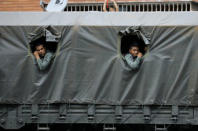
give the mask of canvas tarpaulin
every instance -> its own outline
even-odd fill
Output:
[[[78,13],[73,17],[65,18],[61,16],[65,15],[67,16],[71,14],[58,13],[52,14],[48,13],[44,14],[30,13],[21,14],[9,13],[2,13],[0,17],[5,19],[0,23],[0,103],[87,103],[117,105],[150,105],[154,104],[173,105],[198,105],[197,97],[198,65],[197,61],[198,51],[198,31],[197,20],[193,17],[197,17],[197,13],[192,13],[191,16],[182,13],[173,18],[171,14],[156,13],[156,22],[152,24],[151,21],[153,14],[146,14],[142,13],[138,15],[134,13],[134,17],[130,19],[129,14],[125,14],[107,13],[101,14],[92,12],[90,16],[86,13],[81,15],[88,15],[86,18],[80,18],[82,21],[77,20]],[[60,37],[53,62],[48,71],[39,71],[34,61],[34,58],[31,52],[29,43],[31,42],[32,36],[36,32],[35,30],[40,28],[47,29],[49,25],[55,29]],[[137,28],[141,33],[149,42],[149,50],[145,55],[140,68],[136,71],[131,71],[127,66],[120,53],[120,31],[126,30],[130,27]],[[19,24],[18,22],[24,18],[27,14],[31,16],[37,15],[34,21],[26,20]],[[14,19],[7,16],[19,16],[16,22],[9,21],[5,22],[6,19]],[[182,24],[180,19],[191,17],[191,21]],[[51,17],[61,19],[60,24],[55,20],[50,23]],[[123,23],[119,16],[130,20]],[[89,16],[91,21],[95,17],[96,24],[88,21]],[[120,25],[117,21],[110,24],[112,19],[116,20],[120,19]],[[111,17],[111,20],[106,19],[108,15]],[[163,23],[168,19],[166,25]],[[142,17],[146,15],[147,19]],[[91,24],[82,24],[87,22]],[[139,21],[141,17],[143,21]]]

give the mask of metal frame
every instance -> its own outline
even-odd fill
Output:
[[[123,106],[119,105],[115,106],[105,105],[81,104],[63,104],[38,104],[12,105],[0,104],[0,126],[6,129],[18,129],[22,127],[26,124],[70,124],[74,123],[83,124],[139,124],[153,124],[157,125],[174,124],[179,124],[183,125],[187,124],[194,125],[198,125],[198,120],[197,122],[198,114],[198,107],[178,106],[153,106],[155,105],[147,106]],[[44,129],[42,128],[48,129],[48,126],[44,127],[39,125],[38,128]]]
[[[124,12],[163,12],[172,11],[170,12],[192,11],[192,2],[186,1],[188,2],[157,2],[159,3],[153,2],[134,2],[118,3],[119,9],[119,11]],[[102,11],[103,5],[103,3],[68,3],[67,7],[66,7],[65,11],[71,12],[78,11]]]

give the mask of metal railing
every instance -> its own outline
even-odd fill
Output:
[[[124,12],[157,12],[157,11],[161,12],[165,12],[169,11],[174,12],[188,11],[192,11],[192,3],[190,2],[170,2],[150,3],[141,3],[133,2],[129,2],[127,3],[118,3],[119,9],[119,11]],[[69,3],[65,10],[66,11],[70,12],[77,11],[102,11],[103,7],[103,3],[87,3],[79,4]]]

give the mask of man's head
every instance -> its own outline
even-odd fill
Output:
[[[129,53],[134,57],[138,57],[137,56],[140,51],[139,50],[139,46],[137,45],[131,45],[129,49]]]
[[[38,53],[40,57],[44,57],[46,53],[46,49],[43,44],[37,44],[35,47],[35,49]]]

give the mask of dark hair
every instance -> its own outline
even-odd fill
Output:
[[[31,51],[34,52],[35,51],[37,46],[42,45],[43,45],[44,48],[46,48],[46,43],[45,39],[47,39],[45,37],[41,37],[31,42],[30,43]]]
[[[34,46],[34,50],[36,50],[36,46],[37,47],[41,45],[43,45],[44,48],[46,48],[44,43],[36,43]]]
[[[132,47],[136,47],[140,48],[140,43],[137,41],[132,41],[132,42],[129,47],[130,50]]]

